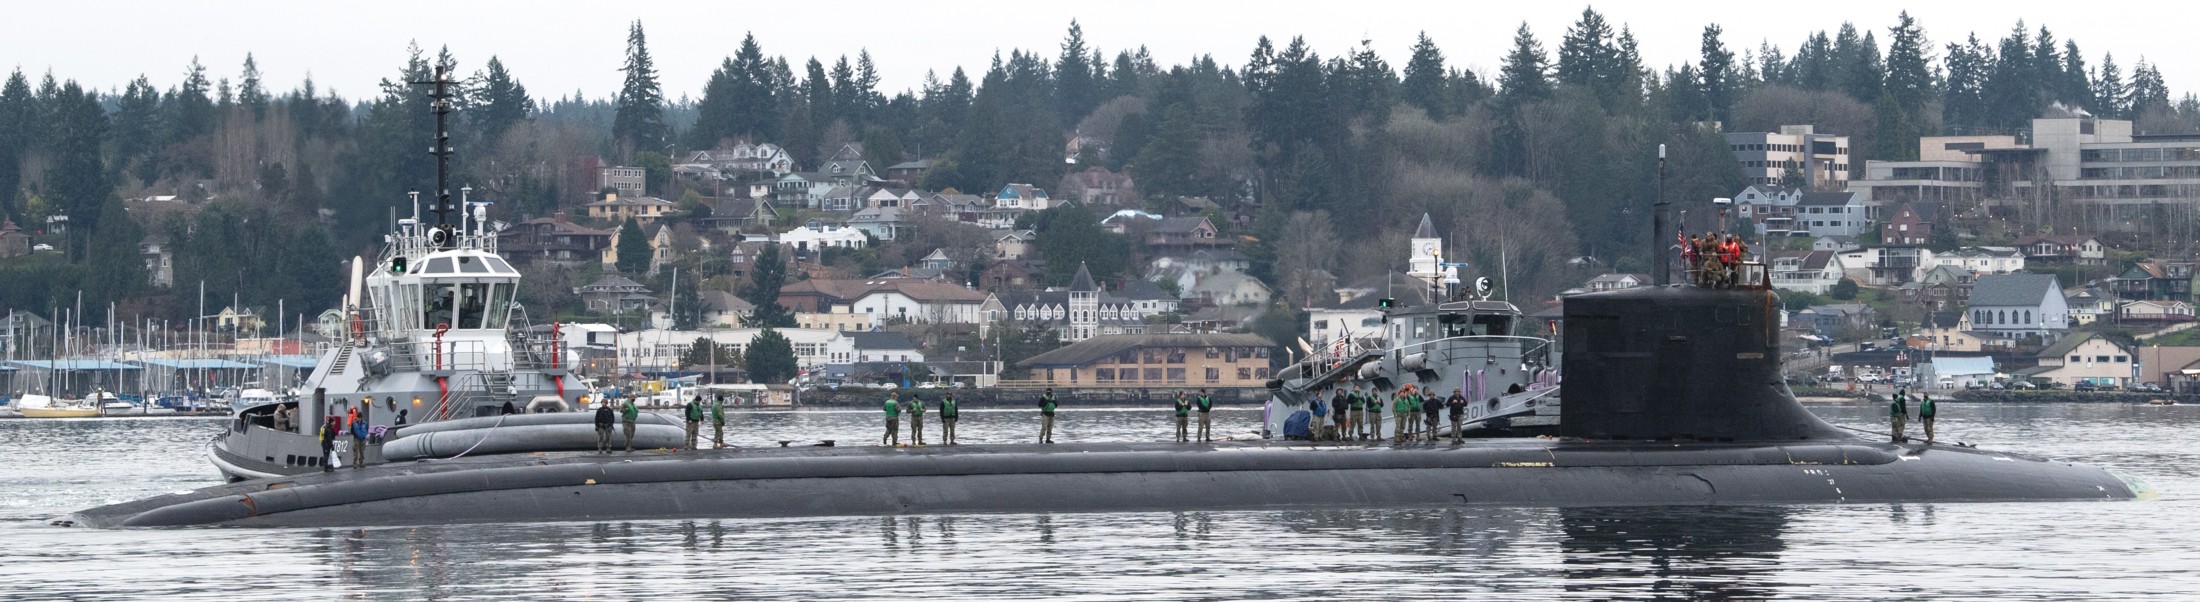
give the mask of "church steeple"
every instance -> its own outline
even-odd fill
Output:
[[[1080,266],[1068,290],[1069,340],[1074,342],[1091,338],[1097,334],[1098,312],[1097,297],[1099,290],[1085,263],[1080,262]]]

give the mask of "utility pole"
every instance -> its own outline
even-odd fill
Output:
[[[1657,194],[1653,209],[1653,234],[1650,247],[1652,252],[1649,257],[1653,262],[1653,284],[1657,286],[1668,284],[1670,279],[1670,263],[1664,252],[1665,247],[1664,236],[1668,229],[1666,218],[1669,205],[1663,195],[1665,176],[1666,147],[1663,143],[1657,147],[1658,163],[1658,171]]]

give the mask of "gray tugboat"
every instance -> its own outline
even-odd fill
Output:
[[[1328,401],[1335,392],[1362,391],[1376,396],[1387,407],[1393,393],[1410,388],[1441,399],[1456,391],[1470,401],[1461,428],[1473,437],[1555,435],[1560,413],[1558,354],[1553,342],[1511,302],[1492,299],[1489,279],[1478,279],[1471,290],[1462,290],[1453,264],[1442,261],[1443,242],[1425,214],[1408,248],[1410,270],[1400,282],[1405,285],[1381,302],[1379,322],[1367,332],[1341,338],[1310,351],[1308,357],[1279,371],[1269,386],[1273,393],[1267,407],[1267,434],[1284,433],[1291,416],[1308,410],[1315,396]],[[1375,439],[1386,439],[1401,426],[1395,419],[1383,421]],[[1409,300],[1410,306],[1398,307],[1397,299]]]
[[[320,358],[302,387],[312,398],[241,405],[208,450],[213,464],[231,480],[262,479],[324,471],[318,429],[325,418],[359,411],[365,423],[383,433],[381,442],[367,447],[369,463],[441,457],[592,449],[595,444],[591,415],[577,410],[592,392],[569,369],[576,355],[560,347],[555,327],[543,336],[531,335],[526,312],[514,301],[522,275],[497,253],[497,232],[487,213],[489,203],[453,202],[445,175],[451,149],[447,139],[436,140],[437,180],[429,211],[433,223],[423,223],[417,192],[413,197],[413,216],[400,220],[381,254],[370,264],[356,257],[344,309],[348,319],[345,336]],[[684,433],[670,421],[650,413],[637,431],[637,444],[658,447],[678,443]],[[450,108],[449,80],[439,69],[429,91],[439,133]],[[528,414],[506,416],[507,408]]]

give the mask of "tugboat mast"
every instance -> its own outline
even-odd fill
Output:
[[[410,84],[432,86],[429,94],[431,111],[436,117],[435,146],[428,152],[437,158],[436,192],[431,211],[435,216],[435,232],[430,235],[438,247],[446,249],[452,248],[456,241],[448,214],[456,208],[452,205],[447,182],[447,163],[452,153],[446,120],[451,108],[452,94],[449,89],[450,80],[447,66],[437,64],[433,81],[411,81]]]

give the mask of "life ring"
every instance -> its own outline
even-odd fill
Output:
[[[364,341],[364,333],[363,318],[355,312],[352,316],[352,333],[354,340]]]

